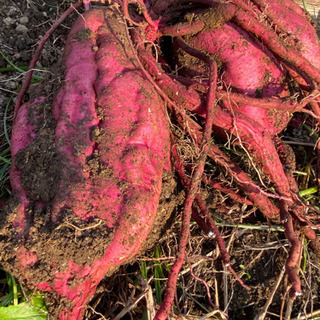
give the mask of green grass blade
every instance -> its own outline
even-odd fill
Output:
[[[0,154],[0,162],[3,162],[10,165],[11,164],[11,160],[1,156]]]
[[[1,168],[0,173],[0,182],[2,180],[5,174],[7,169],[10,164],[6,163],[5,163],[3,167]]]
[[[316,186],[312,187],[311,187],[307,189],[303,190],[300,191],[299,194],[301,197],[313,194],[318,192],[318,187]]]
[[[305,0],[303,0],[303,6],[305,11],[308,12]]]
[[[157,279],[160,278],[159,271],[159,270],[156,265],[154,272],[155,280],[155,288],[156,298],[156,302],[160,305],[162,303],[161,286],[160,280]]]
[[[27,73],[26,72],[26,71],[21,68],[17,66],[8,59],[4,53],[0,50],[0,55],[10,64],[13,69],[23,74]],[[39,81],[40,80],[42,80],[42,77],[36,76],[37,75],[32,75],[32,79],[33,78]]]
[[[304,239],[303,255],[302,264],[302,268],[303,272],[305,272],[307,267],[307,263],[308,257],[307,255],[308,241],[307,239]]]
[[[18,305],[18,291],[17,284],[14,277],[11,275],[12,286],[13,296],[13,305],[16,306]]]
[[[21,73],[25,73],[25,71],[19,67],[17,66],[8,59],[4,53],[0,50],[0,53],[3,58],[17,71],[19,71]]]
[[[303,128],[307,130],[310,135],[316,140],[320,137],[319,136],[315,131],[313,128],[308,125],[304,123],[303,126]]]
[[[140,261],[140,265],[141,275],[146,281],[147,279],[147,273],[148,273],[146,261],[142,261],[144,260]]]
[[[14,71],[17,69],[14,67],[2,67],[4,68],[0,68],[0,73],[5,72],[9,72]],[[29,66],[20,66],[19,68],[25,72],[29,70]],[[38,70],[48,70],[48,68],[42,67],[37,67]]]
[[[3,124],[5,137],[6,139],[8,144],[11,145],[11,140],[10,140],[7,128],[7,117],[9,106],[12,100],[14,95],[12,94],[9,99],[6,105],[4,115],[4,119]]]
[[[156,265],[154,270],[155,282],[155,283],[156,302],[159,304],[163,303],[162,302],[161,285],[161,284],[160,280],[157,279],[162,278],[164,278],[164,274],[163,272],[162,265],[161,264],[157,265]],[[155,258],[159,258],[161,253],[160,254],[160,250],[159,246],[156,246],[155,249],[154,256]],[[155,263],[160,263],[159,261]]]
[[[149,320],[148,317],[147,311],[143,311],[142,316],[142,320]]]
[[[10,304],[13,299],[13,293],[11,290],[5,297],[1,303],[0,302],[0,307],[6,307]]]
[[[10,153],[10,151],[11,151],[9,147],[7,147],[7,148],[1,151],[0,155],[3,157]]]

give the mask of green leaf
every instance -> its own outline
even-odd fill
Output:
[[[20,303],[19,305],[6,307],[0,307],[0,319],[3,320],[45,320],[47,319],[46,312],[43,311],[27,303]]]
[[[27,73],[22,69],[11,62],[4,54],[0,49],[0,54],[14,69],[23,74]],[[32,75],[32,79],[33,78],[37,80],[40,80],[41,82],[42,79],[43,78],[35,75]]]
[[[45,301],[42,295],[41,294],[37,296],[33,296],[32,299],[31,303],[32,305],[33,306],[37,308],[42,309],[44,311],[48,310],[47,309],[45,303]]]

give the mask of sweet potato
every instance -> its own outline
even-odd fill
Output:
[[[228,22],[219,28],[201,32],[195,36],[187,39],[188,44],[192,47],[216,56],[222,65],[220,80],[228,90],[254,97],[272,97],[283,96],[288,93],[285,89],[285,74],[281,71],[278,63],[273,55],[257,41],[251,38],[247,33],[232,22]],[[267,110],[251,105],[237,105],[228,99],[226,90],[226,98],[222,101],[225,107],[230,112],[223,112],[215,118],[214,124],[232,133],[242,141],[251,152],[258,163],[264,166],[265,171],[277,185],[286,185],[286,178],[276,150],[271,140],[273,136],[283,130],[290,118],[290,114],[285,110]],[[280,192],[286,195],[289,191],[289,187],[282,187]],[[189,73],[192,67],[188,65]]]
[[[226,89],[252,97],[266,98],[273,97],[280,97],[289,94],[285,89],[285,73],[281,71],[280,66],[273,55],[256,40],[247,33],[232,22],[227,22],[222,27],[210,30],[205,30],[193,37],[187,39],[187,43],[192,47],[216,56],[222,66],[220,80]],[[285,112],[266,110],[249,105],[236,105],[231,102],[227,104],[225,99],[224,103],[228,109],[243,113],[248,117],[262,125],[265,131],[272,136],[282,131],[290,118],[285,109]],[[189,76],[191,76],[192,66],[188,66]]]
[[[16,265],[10,270],[60,303],[60,311],[50,311],[61,319],[77,319],[83,315],[84,308],[102,277],[133,257],[143,245],[154,221],[160,196],[162,172],[168,167],[169,136],[163,105],[158,93],[166,102],[174,124],[180,126],[180,136],[187,135],[194,144],[195,163],[184,166],[177,149],[173,148],[175,167],[186,191],[178,254],[168,279],[168,291],[155,319],[166,319],[173,304],[177,277],[184,260],[191,215],[210,237],[214,236],[220,249],[222,262],[244,288],[248,289],[230,265],[230,258],[221,236],[198,190],[201,182],[213,182],[204,170],[207,155],[235,180],[243,193],[251,198],[242,202],[258,207],[269,219],[278,219],[284,226],[285,234],[291,245],[285,268],[292,286],[290,293],[291,299],[302,292],[297,270],[301,245],[298,233],[303,231],[320,256],[319,242],[304,212],[305,206],[297,195],[298,189],[292,172],[295,167],[293,152],[277,136],[287,125],[293,113],[302,110],[310,99],[314,113],[320,114],[314,98],[304,96],[320,86],[319,45],[314,31],[303,12],[296,5],[286,9],[279,0],[225,1],[200,0],[152,1],[137,1],[121,3],[124,18],[110,9],[91,11],[76,22],[69,35],[63,62],[65,70],[61,85],[57,85],[53,96],[32,100],[18,111],[14,126],[11,180],[15,194],[9,208],[5,228],[10,229],[13,240],[6,241],[1,259],[9,270],[9,259],[15,259]],[[259,176],[255,181],[211,142],[211,129],[215,134],[229,137],[246,151]],[[175,50],[157,52],[171,41],[158,39],[159,35],[171,36],[178,47],[193,58],[180,55],[179,64],[186,72],[177,67],[175,76],[168,72],[174,70],[174,58],[165,59]],[[244,199],[229,188],[218,183],[219,188],[235,200]],[[92,247],[89,255],[85,238],[102,244],[98,248]],[[130,41],[125,23],[132,24]],[[152,15],[159,15],[159,20],[152,20],[148,13],[149,8]],[[39,162],[35,157],[39,151],[44,154]],[[90,0],[86,0],[85,7],[90,9]],[[57,75],[53,78],[58,84],[61,80]],[[273,187],[272,191],[264,189],[266,185]],[[44,243],[49,249],[43,254]],[[290,0],[285,0],[286,6],[290,6]],[[67,242],[71,249],[64,250]],[[197,115],[190,118],[190,111]],[[8,254],[13,247],[15,254]],[[158,64],[163,61],[163,70]]]
[[[21,107],[15,120],[12,144],[13,165],[11,174],[14,196],[6,212],[6,229],[11,231],[11,237],[1,231],[1,263],[21,280],[27,281],[28,285],[46,292],[49,302],[55,300],[59,301],[59,310],[48,307],[54,319],[81,319],[88,303],[101,279],[132,258],[141,250],[152,227],[157,213],[164,169],[169,170],[169,131],[163,103],[136,63],[127,42],[125,25],[122,17],[110,8],[88,11],[76,21],[68,37],[63,59],[64,75],[62,81],[59,75],[46,81],[59,84],[54,98],[40,98]],[[41,168],[35,165],[40,152],[48,154]],[[41,110],[39,119],[33,117],[36,101]],[[38,182],[41,170],[45,186],[35,186],[34,182]],[[13,257],[10,252],[12,247],[18,247]],[[53,171],[55,176],[48,177],[48,173]],[[29,182],[26,176],[34,178]],[[53,128],[48,128],[49,124],[54,124]],[[14,265],[8,261],[16,260]],[[51,190],[48,194],[45,189]]]
[[[293,233],[292,220],[289,216],[288,209],[294,202],[290,185],[277,151],[272,140],[274,136],[285,128],[290,118],[289,110],[269,110],[258,108],[254,105],[236,104],[228,96],[227,90],[255,97],[267,98],[272,97],[279,97],[289,94],[285,89],[285,80],[286,74],[280,69],[280,65],[270,51],[264,47],[260,42],[253,38],[245,31],[232,22],[228,22],[215,29],[205,30],[195,36],[186,38],[187,43],[193,48],[216,56],[221,64],[220,79],[226,89],[226,96],[223,100],[223,108],[217,107],[214,125],[225,130],[236,137],[239,143],[247,149],[254,160],[262,169],[264,173],[273,183],[280,198],[285,198],[287,202],[280,203],[280,217],[292,225],[285,225],[285,232],[292,245],[290,257],[287,262],[286,267],[292,285],[291,296],[301,293],[301,287],[299,279],[294,269],[298,259],[301,245],[296,234]],[[189,72],[192,66],[188,66]]]

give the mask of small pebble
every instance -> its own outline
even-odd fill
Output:
[[[22,51],[21,54],[21,59],[26,62],[28,62],[30,59],[30,54],[28,52],[24,51]]]
[[[7,14],[9,16],[13,16],[17,14],[19,12],[17,8],[12,6],[10,6]]]
[[[27,33],[29,29],[25,26],[21,24],[18,24],[16,28],[16,31],[20,33]]]
[[[208,237],[211,238],[215,238],[216,236],[214,232],[213,231],[209,231],[208,233]]]
[[[3,20],[3,21],[6,26],[9,26],[15,23],[15,20],[9,17],[8,17]]]
[[[15,90],[17,87],[17,85],[15,81],[9,81],[5,82],[5,87],[10,90]]]
[[[29,23],[29,18],[26,16],[22,16],[24,17],[21,17],[19,21],[21,23],[19,24],[25,25]]]
[[[20,53],[16,53],[13,57],[14,60],[17,60],[21,58],[21,54]]]

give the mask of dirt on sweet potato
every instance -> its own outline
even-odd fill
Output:
[[[33,128],[28,134],[31,142],[27,145],[23,145],[14,157],[14,164],[17,169],[13,175],[19,170],[20,185],[27,193],[30,202],[26,211],[26,224],[23,228],[23,236],[17,235],[16,222],[21,220],[20,212],[21,198],[14,196],[9,200],[1,214],[0,245],[0,257],[3,267],[10,272],[22,283],[45,292],[48,309],[51,316],[58,319],[61,310],[72,309],[71,297],[62,297],[52,288],[58,286],[60,272],[65,274],[61,282],[67,281],[67,285],[70,289],[79,285],[78,294],[81,295],[80,289],[83,282],[83,277],[89,277],[88,272],[95,269],[94,264],[105,256],[109,244],[113,241],[115,232],[107,227],[105,222],[94,215],[87,219],[75,215],[71,208],[62,209],[56,221],[52,222],[52,210],[58,194],[63,194],[62,186],[67,192],[79,183],[79,174],[70,161],[62,153],[64,140],[57,141],[57,122],[52,111],[56,95],[65,81],[66,71],[61,63],[52,68],[48,75],[31,94],[30,100],[40,96],[46,97],[45,101],[34,104],[32,108],[27,108],[26,122]],[[144,250],[152,246],[159,237],[162,230],[177,204],[173,195],[176,184],[173,175],[168,171],[164,171],[163,176],[162,194],[159,201],[159,206],[153,227],[144,246]],[[115,177],[112,170],[100,159],[101,155],[98,148],[93,154],[87,157],[87,169],[93,179],[108,179],[109,183],[115,185],[119,184],[119,177]],[[94,142],[109,141],[105,131],[97,127],[91,127],[91,137]],[[133,225],[140,222],[133,212],[125,212],[126,218]],[[136,238],[124,235],[125,241],[122,245],[132,247],[136,242]],[[76,154],[84,149],[87,145],[82,145],[79,138],[73,146]],[[85,198],[80,204],[90,212],[91,207],[90,198]],[[123,185],[118,185],[119,191],[127,192],[128,187],[124,178]],[[116,265],[109,268],[107,275],[111,275],[120,265]],[[98,118],[105,118],[104,112],[101,108],[98,112]],[[134,202],[138,199],[128,199],[127,201]],[[115,216],[114,221],[119,217]],[[65,174],[61,174],[62,169]]]
[[[89,223],[82,220],[70,211],[64,210],[59,222],[54,224],[50,220],[50,201],[53,199],[61,178],[61,166],[68,163],[61,163],[61,158],[54,142],[56,122],[53,117],[51,110],[52,106],[50,97],[46,104],[37,104],[37,108],[30,110],[29,118],[37,128],[36,138],[24,149],[19,152],[16,158],[16,165],[21,171],[21,184],[30,194],[34,200],[41,200],[46,203],[48,207],[32,207],[32,226],[27,226],[25,232],[29,234],[29,239],[12,241],[16,236],[16,230],[12,224],[16,217],[16,208],[19,203],[18,199],[11,199],[6,205],[0,215],[1,225],[0,233],[1,243],[0,254],[3,265],[9,271],[24,285],[26,279],[33,279],[33,283],[50,283],[50,274],[54,279],[52,271],[56,268],[54,264],[58,261],[61,269],[67,266],[70,261],[80,266],[90,266],[96,260],[104,256],[107,245],[111,242],[113,231],[109,230],[100,219],[94,218]],[[177,183],[171,173],[165,172],[163,176],[163,184],[158,213],[152,231],[149,236],[143,250],[150,248],[159,237],[165,224],[177,205],[177,200],[173,193]],[[56,70],[38,90],[52,98],[60,85],[61,65],[52,70]],[[51,292],[46,292],[46,301],[50,314],[54,316],[59,312],[57,296]],[[100,166],[98,157],[89,162],[90,168],[95,175],[105,177],[106,171]],[[30,266],[26,265],[25,274],[21,274],[19,263],[16,258],[18,248],[25,264],[30,262]],[[37,255],[39,263],[33,264],[32,255],[27,260],[26,255],[31,252]],[[76,284],[78,280],[75,273],[70,278],[68,284],[72,286]],[[60,308],[68,307],[68,299],[59,299]],[[95,136],[98,141],[100,133],[96,132]],[[113,273],[116,269],[112,269],[109,274]],[[26,254],[21,248],[26,249]]]

